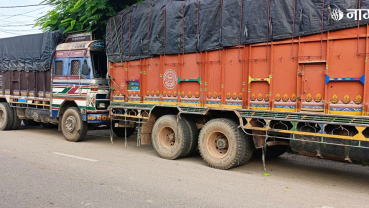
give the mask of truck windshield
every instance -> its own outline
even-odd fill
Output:
[[[91,52],[92,64],[93,62],[94,76],[96,78],[104,78],[106,77],[107,69],[107,61],[106,54],[103,52]]]

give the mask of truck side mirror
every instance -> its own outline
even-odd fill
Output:
[[[82,65],[82,73],[84,76],[88,76],[90,74],[90,70],[88,65],[85,63]]]

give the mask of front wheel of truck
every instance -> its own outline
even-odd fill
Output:
[[[14,122],[13,119],[13,111],[11,107],[10,107],[8,103],[0,103],[0,130],[2,131],[6,130],[10,130],[12,127]]]
[[[72,107],[68,109],[67,109],[63,115],[61,125],[63,134],[67,141],[73,142],[77,142],[80,141],[86,136],[88,128],[87,122],[86,122],[82,120],[82,116],[78,108],[76,107]]]

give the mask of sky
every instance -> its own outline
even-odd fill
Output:
[[[34,27],[35,21],[36,19],[44,14],[48,11],[52,9],[52,7],[43,5],[44,6],[37,6],[17,8],[1,8],[2,7],[16,6],[31,5],[40,4],[42,0],[0,0],[0,34],[0,38],[4,38],[17,36],[31,34],[40,33],[43,31],[38,27]]]

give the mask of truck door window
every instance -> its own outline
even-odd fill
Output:
[[[70,75],[73,76],[79,76],[80,74],[80,61],[75,60],[71,62],[71,71]]]
[[[54,75],[58,76],[62,76],[63,74],[63,61],[55,61],[55,70]]]
[[[105,53],[101,52],[93,52],[92,55],[92,59],[94,71],[94,74],[95,78],[104,78],[106,77],[107,69],[107,58]]]

